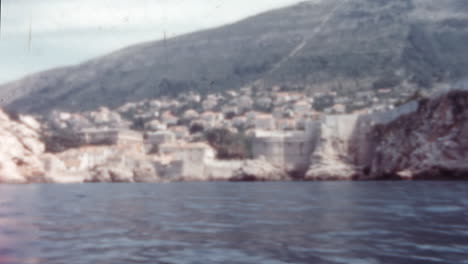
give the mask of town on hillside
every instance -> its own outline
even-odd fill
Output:
[[[293,89],[273,85],[270,89],[258,89],[251,87],[217,93],[205,94],[194,92],[181,94],[175,97],[164,97],[136,102],[129,102],[114,109],[102,107],[93,111],[78,113],[55,111],[40,118],[43,126],[45,144],[48,152],[57,153],[86,146],[112,146],[149,157],[156,166],[159,175],[207,174],[203,170],[206,160],[229,160],[231,166],[234,161],[266,159],[269,163],[289,172],[304,172],[310,164],[309,158],[314,149],[318,123],[326,116],[341,115],[360,115],[391,110],[395,106],[420,96],[415,89],[409,86],[401,91],[396,92],[391,89],[378,89],[366,92],[359,92],[351,97],[335,91],[309,94]],[[85,169],[102,159],[102,153],[90,154],[84,166],[82,161],[77,163],[75,154],[62,154],[61,158],[68,168]]]

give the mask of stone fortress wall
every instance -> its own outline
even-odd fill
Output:
[[[404,115],[418,111],[418,102],[411,102],[389,111],[365,114],[327,115],[318,120],[311,120],[307,122],[305,131],[256,131],[253,146],[253,155],[255,160],[263,157],[271,164],[289,172],[313,170],[320,168],[350,169],[348,170],[363,169],[370,164],[376,142],[373,142],[371,132],[374,126],[389,123]]]
[[[254,160],[263,160],[284,172],[304,174],[308,171],[316,171],[323,174],[323,169],[336,170],[348,170],[363,169],[370,164],[375,146],[369,133],[375,125],[388,123],[403,115],[411,113],[417,110],[418,102],[412,102],[389,111],[368,114],[328,115],[316,120],[308,120],[303,131],[255,131],[252,150]],[[206,178],[227,179],[233,176],[234,172],[241,169],[243,161],[220,161],[215,159],[215,153],[211,147],[203,143],[195,143],[179,142],[165,134],[152,134],[143,139],[141,134],[134,131],[104,130],[102,131],[83,131],[81,135],[83,141],[90,145],[113,145],[117,150],[121,148],[127,151],[132,148],[137,152],[147,153],[148,146],[153,149],[157,145],[157,155],[162,155],[165,159],[152,161],[154,169],[162,179],[173,180],[178,178],[185,179],[201,180]],[[77,170],[90,167],[97,164],[112,155],[92,155],[92,151],[78,156],[79,161],[75,162],[72,158],[68,159],[63,155],[68,167]],[[76,158],[76,155],[69,155]]]
[[[277,132],[265,131],[257,131],[253,142],[252,149],[254,159],[264,158],[270,163],[287,171],[296,171],[305,170],[309,163],[309,158],[311,153],[315,146],[315,136],[306,130],[306,131]]]

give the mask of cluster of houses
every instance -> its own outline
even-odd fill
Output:
[[[194,132],[218,128],[224,128],[233,132],[253,130],[280,131],[289,131],[304,130],[308,121],[320,119],[322,115],[361,113],[389,110],[395,105],[407,98],[414,92],[411,87],[396,91],[383,88],[370,91],[357,92],[350,95],[336,91],[308,93],[295,90],[287,91],[278,86],[274,86],[266,90],[256,89],[252,87],[245,87],[237,91],[232,90],[204,95],[194,92],[182,94],[175,98],[162,98],[144,101],[137,103],[129,103],[115,110],[120,114],[137,125],[139,130],[150,131],[161,131],[168,130],[175,134],[178,139],[188,139]]]
[[[218,128],[223,128],[233,132],[252,130],[262,130],[273,131],[278,130],[285,131],[304,130],[307,120],[318,119],[321,114],[313,109],[313,99],[300,93],[280,92],[270,96],[251,95],[248,91],[241,92],[229,91],[222,95],[218,94],[210,94],[203,98],[198,94],[193,93],[184,95],[177,99],[166,99],[152,100],[138,104],[128,104],[116,110],[124,116],[130,117],[141,125],[143,130],[152,132],[157,131],[170,131],[179,139],[188,139],[194,132]]]

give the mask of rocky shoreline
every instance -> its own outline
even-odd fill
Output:
[[[268,157],[262,157],[252,160],[221,161],[213,157],[209,146],[201,144],[190,144],[181,147],[200,160],[187,164],[181,164],[176,160],[165,160],[168,156],[147,154],[139,150],[140,145],[121,145],[112,143],[104,144],[86,144],[53,153],[46,151],[41,123],[29,116],[12,116],[0,111],[0,183],[75,183],[98,182],[160,182],[183,181],[293,181],[382,180],[468,180],[468,102],[468,90],[458,89],[412,103],[388,113],[377,115],[354,115],[330,116],[318,121],[316,145],[310,155],[307,169],[300,171],[290,171],[268,161]],[[128,139],[134,140],[134,134],[127,134]]]

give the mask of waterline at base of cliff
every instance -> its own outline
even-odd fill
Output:
[[[109,143],[96,145],[83,143],[60,152],[52,153],[47,152],[40,123],[30,116],[20,116],[14,119],[0,112],[1,139],[0,152],[0,183],[71,183],[94,182],[157,182],[180,181],[278,181],[301,180],[418,180],[431,179],[464,180],[468,178],[468,93],[465,88],[446,92],[429,98],[411,102],[389,111],[369,114],[327,115],[309,123],[305,131],[298,133],[257,133],[253,141],[256,158],[252,160],[218,160],[213,149],[207,143],[169,143],[158,147],[163,149],[162,154],[145,154],[145,142],[138,132],[103,131],[95,135],[103,134]],[[304,153],[298,152],[299,147]],[[178,153],[173,150],[183,150]]]

